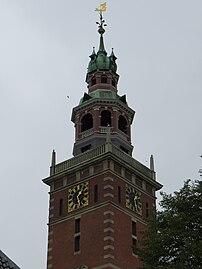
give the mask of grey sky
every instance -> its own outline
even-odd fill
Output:
[[[94,10],[99,4],[98,0],[75,1],[63,0],[0,0],[0,115],[1,125],[0,156],[1,181],[0,210],[1,214],[0,239],[0,248],[22,268],[36,269],[45,268],[46,264],[48,198],[48,189],[40,180],[48,175],[52,148],[56,149],[58,162],[71,157],[74,138],[74,127],[70,120],[72,108],[77,105],[86,88],[85,80],[86,70],[93,45],[97,50],[99,38],[95,22],[99,16]],[[154,154],[158,180],[164,185],[163,191],[172,192],[179,189],[186,178],[199,179],[198,171],[202,166],[199,156],[202,152],[202,125],[201,121],[202,85],[202,0],[108,0],[108,9],[105,16],[108,25],[105,37],[106,50],[110,53],[112,46],[118,59],[118,71],[120,75],[119,94],[127,94],[128,103],[136,112],[132,130],[132,140],[134,147],[133,156],[147,165],[150,154]]]

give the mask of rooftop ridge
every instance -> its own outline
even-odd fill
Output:
[[[0,269],[20,269],[20,267],[19,267],[5,254],[0,250]]]

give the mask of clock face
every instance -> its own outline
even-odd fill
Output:
[[[142,215],[142,202],[141,193],[137,191],[134,187],[127,185],[126,186],[126,207],[132,210],[141,215]]]
[[[77,185],[70,189],[69,188],[68,195],[68,212],[71,212],[80,208],[84,207],[88,205],[88,182],[86,182]]]

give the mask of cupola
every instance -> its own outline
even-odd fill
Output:
[[[100,22],[97,22],[98,26],[98,31],[100,38],[99,48],[97,52],[94,47],[91,55],[86,77],[86,81],[88,85],[88,92],[84,94],[80,101],[78,106],[73,109],[72,114],[72,120],[75,124],[75,140],[73,154],[75,156],[92,149],[106,142],[106,134],[110,128],[110,135],[111,143],[115,145],[126,153],[132,155],[133,146],[131,144],[131,126],[135,112],[128,106],[125,95],[119,97],[117,88],[119,77],[117,73],[117,66],[116,62],[117,58],[114,53],[113,48],[110,55],[108,56],[104,45],[105,21],[103,20],[102,13],[100,13]]]
[[[113,48],[111,54],[109,57],[105,49],[104,42],[104,35],[105,31],[104,27],[106,26],[105,22],[102,17],[102,14],[100,14],[100,22],[97,22],[98,26],[98,32],[100,35],[100,40],[99,49],[97,53],[96,54],[95,47],[93,47],[93,51],[91,55],[88,57],[90,57],[90,61],[88,65],[86,80],[87,84],[88,84],[89,92],[90,93],[98,89],[106,89],[110,90],[117,91],[117,87],[119,76],[116,72],[117,72],[117,66],[116,62],[117,58],[114,53]]]

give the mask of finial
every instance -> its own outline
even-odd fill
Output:
[[[55,150],[53,150],[52,155],[52,157],[51,166],[55,166],[56,164],[56,154]]]
[[[105,33],[105,29],[103,27],[105,26],[106,28],[107,24],[105,24],[105,20],[103,19],[102,12],[100,12],[100,22],[95,22],[99,25],[98,30],[99,34],[102,35]]]
[[[154,159],[153,155],[151,155],[150,160],[150,170],[153,171],[154,171]]]
[[[94,60],[96,56],[95,47],[93,47],[93,51],[91,55],[89,57],[92,59],[90,60]]]
[[[105,52],[104,44],[103,35],[105,32],[105,31],[104,27],[108,25],[106,23],[105,25],[105,20],[103,19],[102,12],[100,12],[100,22],[95,22],[99,25],[98,28],[98,32],[100,35],[100,44],[99,51],[103,51]]]
[[[52,157],[50,171],[50,176],[54,175],[55,173],[56,158],[56,153],[54,149],[52,152]]]
[[[111,143],[111,128],[109,124],[108,123],[107,130],[106,139],[106,143]]]
[[[150,158],[150,163],[151,177],[153,180],[156,180],[156,177],[154,169],[154,158],[152,154]]]
[[[111,60],[112,58],[114,62],[118,59],[117,58],[114,53],[114,49],[112,47],[112,51],[110,56]]]

